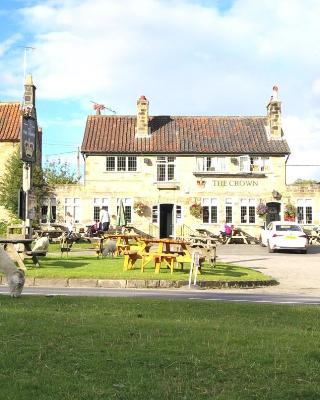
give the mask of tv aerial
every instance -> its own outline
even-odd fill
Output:
[[[96,115],[101,115],[101,111],[103,110],[107,110],[113,113],[114,114],[116,114],[116,111],[115,111],[110,108],[105,106],[105,105],[95,102],[96,101],[91,101],[92,104],[93,102],[93,107],[95,111],[96,109]]]

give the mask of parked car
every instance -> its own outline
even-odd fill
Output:
[[[285,250],[298,250],[302,253],[307,253],[308,239],[306,234],[303,230],[302,227],[294,222],[282,221],[273,221],[264,229],[261,232],[260,242],[262,246],[267,246],[270,253],[272,253],[276,250],[284,249]]]

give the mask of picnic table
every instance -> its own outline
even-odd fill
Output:
[[[173,274],[174,265],[179,263],[182,269],[183,267],[183,263],[192,261],[192,255],[189,248],[189,242],[169,238],[157,239],[141,238],[140,236],[136,250],[131,249],[125,252],[124,266],[124,270],[133,269],[137,259],[141,259],[141,271],[144,272],[145,266],[150,262],[154,262],[155,273],[160,273],[162,262]],[[204,262],[204,257],[200,257],[200,262]]]
[[[22,270],[26,271],[26,267],[23,259],[27,256],[31,256],[33,263],[37,266],[39,266],[39,262],[37,252],[32,252],[31,245],[33,240],[24,238],[0,238],[0,244],[3,244],[5,249],[12,260],[15,261]],[[19,247],[21,244],[24,250],[20,250]]]
[[[103,237],[105,239],[114,239],[116,242],[116,250],[115,254],[118,255],[124,254],[124,252],[130,250],[133,246],[137,247],[140,236],[136,234],[128,234],[122,233],[124,234],[104,234]]]
[[[250,244],[246,235],[242,230],[238,228],[234,228],[232,231],[232,232],[231,236],[227,237],[226,243],[225,244],[237,243],[239,242],[245,244]]]

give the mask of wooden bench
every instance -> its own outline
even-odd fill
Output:
[[[142,258],[142,256],[137,252],[139,251],[131,250],[125,250],[124,253],[124,259],[123,270],[126,271],[132,269],[134,269],[134,265],[137,260]]]
[[[142,259],[141,264],[141,272],[144,272],[145,265],[151,261],[154,261],[155,265],[155,273],[160,273],[161,265],[163,261],[168,269],[169,268],[171,272],[171,274],[173,273],[174,265],[176,262],[179,255],[176,253],[165,253],[151,252],[149,253],[142,253],[141,256]]]

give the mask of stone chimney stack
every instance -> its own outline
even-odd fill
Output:
[[[273,93],[271,97],[270,101],[267,107],[268,125],[269,130],[271,139],[280,139],[282,138],[281,115],[281,101],[279,101],[278,96],[278,88],[277,86],[273,86]]]
[[[36,88],[33,83],[32,75],[30,74],[26,76],[24,86],[24,106],[30,108],[35,107],[35,94]]]
[[[149,130],[148,122],[149,118],[149,103],[145,96],[141,95],[137,102],[137,119],[136,132],[135,137],[138,138],[146,138],[150,137]]]

